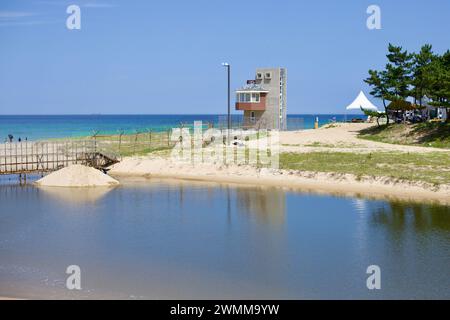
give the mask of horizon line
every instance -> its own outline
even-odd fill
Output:
[[[127,113],[129,114],[123,113],[96,113],[64,114],[59,114],[56,113],[52,114],[0,114],[0,117],[5,116],[155,116],[188,116],[192,115],[193,116],[198,115],[205,116],[203,115],[212,116],[227,116],[227,114],[215,113],[174,113],[170,114],[148,113]],[[353,115],[364,115],[357,113],[347,113],[288,113],[287,116],[292,115]],[[230,116],[242,116],[244,115],[235,113]]]

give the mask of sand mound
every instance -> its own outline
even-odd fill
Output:
[[[118,181],[98,170],[93,168],[81,165],[71,165],[50,174],[37,181],[36,180],[36,184],[42,186],[69,187],[83,187],[106,186],[112,186],[120,184]]]

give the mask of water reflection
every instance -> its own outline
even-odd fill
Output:
[[[363,214],[363,213],[367,212],[367,201],[366,199],[356,198],[352,201],[355,208],[356,212]]]
[[[377,206],[371,210],[369,223],[378,226],[382,226],[388,229],[393,234],[400,234],[412,229],[420,233],[433,230],[450,231],[450,207],[432,204],[407,203],[396,201],[391,201],[381,206]]]
[[[98,201],[104,197],[115,188],[109,187],[101,187],[79,188],[70,188],[48,187],[40,186],[38,187],[45,195],[50,197],[57,201],[70,202],[75,204],[90,203],[94,203]]]
[[[300,193],[277,188],[184,181],[136,179],[122,182],[120,187],[109,189],[62,189],[10,186],[0,186],[0,296],[75,298],[127,298],[132,297],[155,298],[360,298],[450,298],[449,274],[450,248],[450,207],[446,206]],[[64,287],[65,267],[74,263],[79,264],[85,272],[84,291],[70,294]],[[367,266],[371,264],[379,264],[383,271],[383,291],[369,293],[365,286]]]
[[[262,223],[277,225],[281,225],[284,223],[286,211],[286,192],[281,188],[263,186],[259,187],[236,184],[222,184],[214,182],[209,183],[202,181],[189,181],[170,179],[152,179],[152,184],[148,185],[150,181],[136,178],[132,180],[128,179],[121,181],[126,185],[134,184],[146,185],[147,188],[157,190],[158,197],[158,201],[164,201],[168,206],[175,204],[181,208],[185,208],[185,201],[190,202],[193,196],[200,197],[209,204],[218,200],[218,194],[220,194],[220,205],[225,209],[228,222],[231,223],[233,212],[238,212],[249,216]],[[202,192],[193,195],[191,190],[201,190]],[[171,187],[167,188],[160,188],[160,183]],[[153,197],[153,193],[148,193],[145,197]]]
[[[286,192],[279,188],[261,187],[236,187],[236,199],[239,210],[243,213],[251,215],[262,222],[277,225],[281,225],[285,223],[286,205]],[[227,197],[230,198],[229,192]]]

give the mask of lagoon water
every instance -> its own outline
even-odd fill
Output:
[[[35,298],[119,298],[130,299],[153,298],[268,298],[272,299],[323,298],[359,298],[368,299],[391,298],[450,298],[450,207],[431,204],[420,204],[316,194],[274,188],[161,180],[137,180],[125,180],[121,186],[113,189],[42,189],[30,185],[22,187],[9,182],[0,184],[0,296]],[[82,291],[68,291],[65,286],[68,265],[80,265]],[[381,290],[368,290],[366,286],[366,267],[376,264],[381,268]]]

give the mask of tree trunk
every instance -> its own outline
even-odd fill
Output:
[[[387,120],[386,125],[389,125],[389,118],[388,109],[386,105],[385,99],[383,99],[383,103],[386,115]]]

